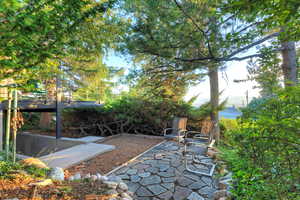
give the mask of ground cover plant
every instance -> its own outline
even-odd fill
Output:
[[[226,132],[230,147],[224,150],[224,157],[228,162],[234,175],[234,183],[232,193],[239,199],[299,199],[300,189],[300,159],[299,155],[300,149],[300,87],[293,87],[278,91],[274,96],[269,98],[260,104],[254,115],[245,115],[240,119],[238,129]]]

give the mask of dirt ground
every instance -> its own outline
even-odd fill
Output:
[[[42,187],[31,186],[30,184],[39,181],[29,176],[18,174],[12,178],[8,179],[0,179],[0,199],[8,199],[17,198],[21,200],[79,200],[96,199],[94,198],[87,198],[87,195],[91,196],[91,194],[99,195],[98,200],[106,200],[110,199],[111,195],[105,195],[105,192],[109,190],[106,186],[98,182],[90,182],[86,181],[82,182],[54,182],[54,184],[48,186]]]
[[[157,139],[150,138],[140,136],[128,135],[124,135],[111,138],[99,143],[113,145],[117,148],[115,150],[102,154],[91,159],[83,162],[79,164],[68,169],[70,174],[74,174],[77,172],[84,174],[90,173],[93,174],[98,173],[105,174],[140,154],[155,145],[163,141],[164,140],[159,138]]]

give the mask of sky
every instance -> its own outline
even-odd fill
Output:
[[[248,74],[246,66],[247,66],[247,61],[237,61],[233,62],[227,62],[225,70],[223,72],[219,72],[219,83],[220,91],[223,91],[221,98],[221,100],[228,98],[228,105],[243,106],[246,102],[246,92],[248,91],[249,100],[259,96],[259,90],[252,88],[257,84],[253,81],[249,81],[245,82],[235,83],[234,80],[239,80],[246,79]],[[210,92],[209,81],[207,77],[206,79],[195,86],[190,88],[189,89],[186,96],[185,95],[185,100],[188,100],[199,93],[199,96],[195,102],[195,105],[200,105],[208,101],[210,97]],[[105,58],[104,62],[109,66],[120,67],[125,69],[129,69],[132,65],[126,58],[121,56],[122,55],[117,55],[111,52]],[[122,90],[126,90],[126,86],[117,88],[118,91]]]

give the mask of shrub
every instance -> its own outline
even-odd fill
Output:
[[[299,155],[300,149],[300,87],[292,87],[285,90],[279,91],[277,95],[268,99],[264,102],[260,104],[255,116],[249,115],[243,116],[239,124],[239,128],[233,131],[229,142],[232,146],[232,149],[227,150],[224,157],[229,163],[234,175],[235,185],[233,193],[238,199],[252,200],[275,199],[298,199],[300,192],[300,159]]]
[[[234,134],[234,130],[238,128],[238,120],[236,119],[231,119],[221,118],[220,123],[221,140],[221,142],[226,144],[230,139],[232,137],[231,134]]]
[[[194,128],[198,118],[197,119],[191,114],[193,110],[192,106],[184,102],[176,102],[164,99],[154,99],[152,100],[128,96],[124,96],[106,104],[102,108],[96,107],[86,108],[66,109],[63,113],[63,125],[66,131],[74,129],[83,134],[99,135],[104,136],[122,133],[157,135],[161,135],[164,128],[171,127],[171,123],[174,117],[188,117],[189,126]]]
[[[17,162],[16,163],[4,161],[0,161],[0,179],[3,178],[11,178],[14,173],[18,170],[23,170],[27,172],[29,174],[35,177],[46,177],[47,173],[48,173],[48,169],[41,169],[31,166],[25,166]]]

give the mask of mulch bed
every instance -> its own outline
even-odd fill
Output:
[[[74,174],[79,171],[81,174],[85,174],[89,173],[94,174],[98,173],[103,174],[110,172],[110,171],[135,157],[144,152],[148,149],[163,141],[163,139],[159,138],[152,138],[140,136],[130,135],[119,135],[121,136],[116,136],[106,140],[98,143],[113,145],[117,148],[112,151],[104,153],[89,160],[81,163],[68,169],[70,174]]]
[[[37,180],[29,176],[21,174],[16,174],[13,178],[7,179],[0,179],[0,199],[15,198],[22,200],[84,200],[107,200],[112,196],[103,194],[109,189],[104,187],[101,183],[97,182],[87,182],[89,181],[81,182],[56,182],[52,185],[41,187],[28,185],[31,183],[37,182]],[[97,196],[97,198],[93,198],[93,196]]]

